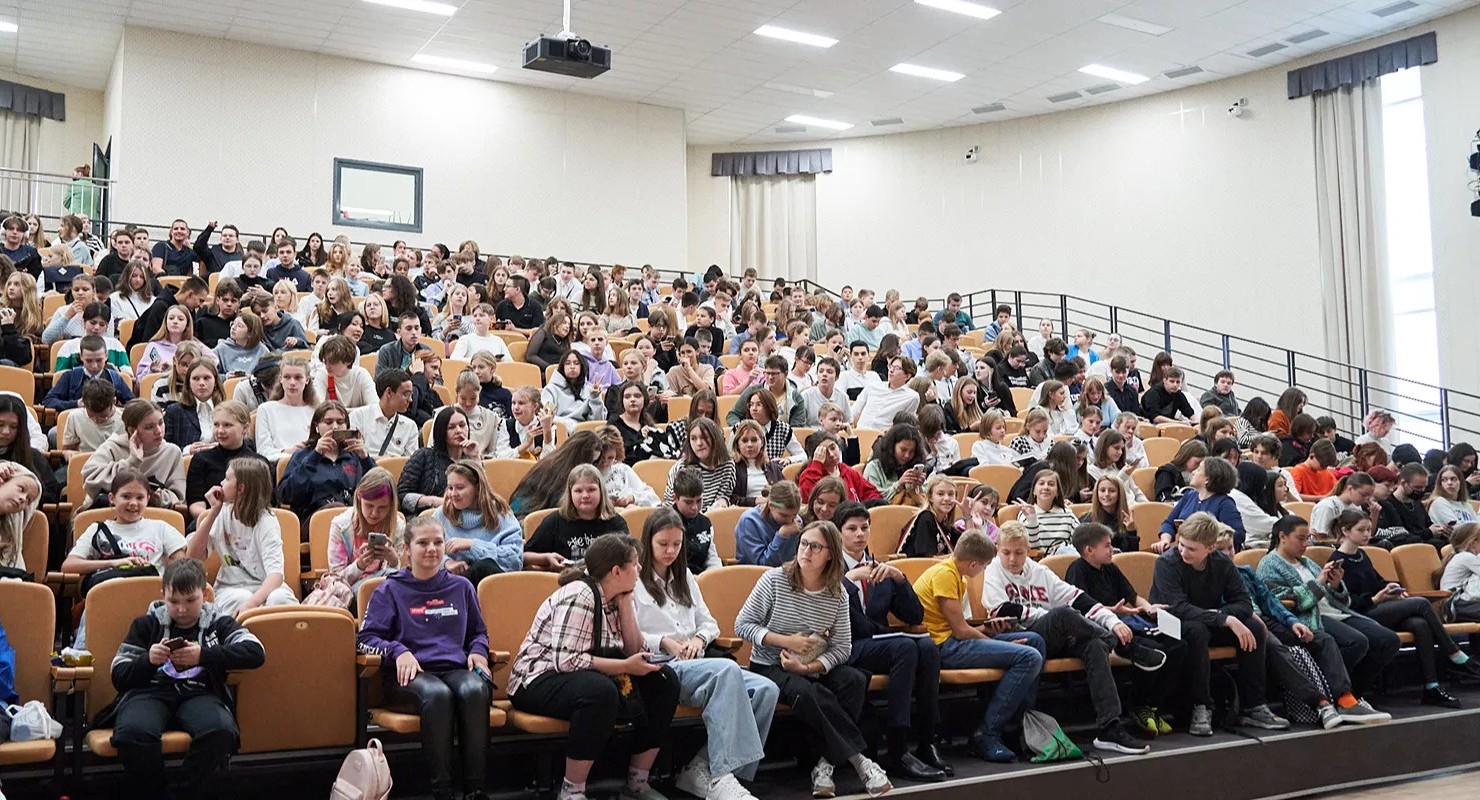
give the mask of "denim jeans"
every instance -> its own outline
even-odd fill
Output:
[[[941,669],[966,669],[989,668],[1006,670],[1006,675],[997,684],[979,729],[979,734],[999,738],[1007,722],[1018,717],[1034,703],[1046,647],[1043,637],[1034,633],[1014,633],[995,638],[973,639],[949,638],[940,645]]]
[[[680,681],[679,704],[702,708],[707,738],[707,754],[710,772],[716,777],[731,773],[744,780],[752,779],[764,754],[764,744],[775,713],[780,691],[775,683],[761,675],[742,668],[734,661],[723,658],[701,658],[669,662]]]

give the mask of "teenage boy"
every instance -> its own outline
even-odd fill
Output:
[[[0,245],[0,253],[10,258],[14,263],[16,269],[35,276],[40,273],[41,261],[38,251],[26,238],[27,224],[21,216],[12,215],[5,218],[3,225],[3,245]]]
[[[454,359],[469,359],[478,352],[487,352],[500,362],[511,361],[511,355],[507,345],[502,338],[489,332],[495,317],[495,309],[487,303],[479,303],[473,308],[472,317],[475,332],[459,337],[451,355]],[[526,302],[525,308],[534,305]],[[510,281],[516,278],[523,279],[515,275]]]
[[[1180,368],[1170,367],[1165,371],[1161,384],[1149,388],[1141,398],[1142,415],[1154,423],[1190,422],[1196,419],[1195,412],[1182,390],[1185,375]]]
[[[806,410],[805,426],[816,428],[819,424],[819,413],[823,405],[830,403],[842,410],[843,416],[847,419],[848,401],[848,394],[838,386],[838,380],[841,369],[838,361],[831,357],[823,357],[815,366],[816,384],[801,392],[801,396]]]
[[[320,267],[313,270],[311,274],[311,288],[308,294],[299,299],[297,307],[293,314],[300,322],[306,323],[316,308],[325,302],[328,284],[330,279],[328,272],[325,268]],[[320,327],[325,327],[329,324],[329,320],[319,320]],[[270,286],[265,288],[270,294],[273,288]]]
[[[366,369],[359,365],[360,352],[349,338],[341,335],[327,337],[318,354],[324,368],[313,370],[312,380],[315,396],[327,400],[337,400],[351,410],[377,402],[374,379]]]
[[[1140,393],[1135,385],[1130,381],[1129,368],[1129,360],[1122,354],[1117,354],[1110,359],[1110,380],[1105,383],[1106,394],[1121,412],[1129,411],[1140,416],[1142,412]]]
[[[1345,461],[1351,457],[1356,448],[1356,444],[1350,439],[1341,435],[1335,420],[1329,416],[1321,416],[1316,418],[1316,438],[1325,439],[1331,441],[1337,452],[1338,462]]]
[[[119,340],[106,334],[110,328],[111,310],[107,304],[94,302],[87,305],[83,313],[84,327],[83,336],[96,336],[102,338],[107,350],[107,362],[132,382],[133,371],[128,358],[128,353]],[[80,340],[75,338],[63,341],[55,351],[55,373],[67,370],[80,365]]]
[[[73,455],[95,452],[110,437],[124,430],[114,388],[110,381],[97,379],[84,382],[81,398],[81,406],[84,413],[69,414],[65,428],[60,434],[59,446],[63,455],[63,463],[68,463]]]
[[[972,330],[973,322],[969,315],[962,309],[963,298],[959,293],[953,292],[947,296],[945,308],[936,314],[933,321],[937,329],[944,323],[953,323],[965,330]],[[987,329],[989,333],[994,328],[1001,328],[995,320]],[[988,341],[994,341],[996,336],[992,334]],[[1009,308],[1006,306],[998,306],[999,310]],[[1010,319],[1010,308],[1007,313]]]
[[[673,480],[673,497],[672,506],[678,513],[684,525],[685,550],[687,554],[687,566],[692,573],[699,574],[709,569],[716,569],[724,565],[714,542],[712,521],[702,511],[702,480],[696,469],[683,469],[676,473]]]
[[[189,243],[190,229],[185,220],[177,219],[172,222],[167,240],[154,244],[151,256],[151,268],[155,275],[182,276],[193,276],[195,272],[195,254]]]
[[[1381,512],[1374,536],[1377,543],[1390,549],[1398,545],[1414,543],[1430,543],[1441,549],[1448,541],[1449,531],[1445,526],[1433,523],[1422,500],[1428,481],[1428,473],[1421,463],[1404,464],[1397,474],[1397,481],[1387,498],[1380,500]],[[1373,467],[1369,473],[1376,478],[1378,467]]]
[[[399,370],[420,371],[420,364],[413,365],[416,352],[431,349],[421,342],[421,332],[420,318],[417,314],[409,312],[401,315],[398,321],[396,340],[385,345],[378,351],[375,372],[377,378],[387,370]]]
[[[410,457],[420,446],[420,429],[405,414],[411,403],[413,392],[411,375],[400,369],[390,369],[377,376],[375,386],[379,401],[375,404],[352,409],[349,416],[350,427],[361,431],[361,439],[371,458],[378,459],[385,456],[398,457]]]
[[[897,415],[902,412],[916,413],[921,401],[919,393],[909,387],[907,382],[915,376],[916,368],[913,361],[903,356],[897,356],[888,360],[887,383],[876,381],[871,383],[852,406],[853,427],[884,431],[892,426]]]
[[[275,254],[277,258],[278,264],[267,271],[267,278],[275,285],[277,281],[285,279],[293,282],[299,292],[311,292],[313,288],[313,276],[296,261],[296,244],[293,239],[285,237],[277,242],[275,249]]]
[[[869,350],[877,350],[885,332],[879,328],[884,315],[884,310],[871,304],[866,310],[863,319],[853,324],[847,335],[851,341],[862,341]]]
[[[118,748],[131,794],[140,797],[160,797],[168,795],[165,768],[160,739],[166,728],[188,732],[192,741],[184,762],[188,797],[210,797],[237,743],[238,729],[232,713],[232,696],[226,684],[228,672],[259,668],[266,659],[261,642],[247,629],[203,599],[207,581],[203,563],[182,557],[164,567],[162,599],[153,602],[145,614],[134,619],[111,664],[110,677],[120,695],[110,714],[106,709],[96,727],[113,726],[112,744]]]
[[[848,663],[868,673],[888,676],[887,701],[887,755],[879,762],[891,773],[919,781],[941,781],[954,772],[941,758],[934,745],[938,711],[940,655],[930,638],[891,635],[891,616],[909,626],[923,623],[924,609],[907,577],[896,567],[876,561],[867,548],[872,524],[869,512],[860,502],[845,502],[837,507],[831,521],[838,527],[843,547],[844,575],[843,585],[848,602],[853,647]],[[917,743],[917,750],[911,754],[908,745],[912,732]],[[915,713],[911,713],[912,698],[917,705]]]
[[[1332,470],[1337,465],[1337,457],[1335,447],[1329,440],[1317,439],[1311,446],[1309,452],[1304,461],[1288,468],[1288,480],[1293,482],[1289,487],[1304,497],[1323,498],[1330,494],[1335,487],[1337,480]]]
[[[575,308],[580,308],[580,298],[583,290],[582,281],[576,278],[574,265],[570,263],[560,263],[555,289],[555,295],[564,299]]]
[[[110,236],[112,246],[110,252],[101,258],[95,274],[100,276],[104,276],[117,281],[134,255],[135,249],[133,239],[130,231],[124,228],[116,228]],[[10,254],[4,248],[0,248],[0,253]],[[10,243],[6,241],[7,248]]]
[[[1285,477],[1286,485],[1292,502],[1301,502],[1301,496],[1296,487],[1294,479],[1288,469],[1279,465],[1279,458],[1282,448],[1280,440],[1276,435],[1269,433],[1262,433],[1254,436],[1250,441],[1249,447],[1250,459],[1267,471],[1279,472]]]
[[[740,347],[745,341],[758,340],[767,328],[768,321],[764,312],[757,310],[752,313],[747,321],[747,326],[745,330],[739,332],[730,339],[728,351],[732,356],[739,353]]]
[[[228,337],[230,325],[237,315],[243,291],[241,284],[236,279],[228,278],[218,281],[214,305],[195,318],[195,334],[208,348],[214,348],[221,339]]]
[[[1266,703],[1266,629],[1254,614],[1252,602],[1231,558],[1216,550],[1215,545],[1221,523],[1202,511],[1185,518],[1177,533],[1176,544],[1156,559],[1150,600],[1180,621],[1186,654],[1184,680],[1193,704],[1189,732],[1195,736],[1212,736],[1212,724],[1209,647],[1236,645],[1237,677],[1240,702],[1243,708],[1239,724],[1271,730],[1288,729],[1288,721],[1273,714]]]
[[[869,368],[870,356],[870,348],[866,342],[859,340],[852,340],[849,346],[849,363],[847,368],[838,379],[838,386],[844,391],[851,402],[856,402],[860,395],[869,384],[879,382],[879,376]]]
[[[1036,387],[1040,384],[1053,378],[1055,368],[1067,357],[1067,347],[1062,339],[1055,337],[1045,342],[1043,349],[1043,358],[1029,371],[1029,387]]]
[[[150,341],[163,325],[167,311],[172,306],[177,304],[185,306],[194,316],[198,313],[209,293],[207,284],[198,277],[191,276],[177,289],[166,286],[156,296],[154,301],[139,317],[135,324],[131,338],[126,344],[131,349],[134,345]]]
[[[211,220],[196,238],[193,250],[198,261],[204,266],[206,276],[220,272],[231,262],[240,262],[243,258],[244,252],[239,240],[240,235],[239,230],[235,225],[228,224],[221,228],[220,244],[210,245],[210,240],[217,226],[217,221]]]
[[[117,370],[108,363],[107,346],[102,338],[96,335],[88,335],[81,338],[80,345],[79,365],[59,374],[54,384],[43,399],[42,404],[57,411],[81,407],[83,388],[89,379],[104,379],[112,382],[119,405],[125,404],[133,399],[134,395]]]
[[[1082,661],[1098,728],[1093,744],[1096,749],[1127,754],[1146,754],[1151,748],[1135,740],[1121,721],[1121,704],[1108,656],[1118,649],[1144,671],[1157,671],[1167,662],[1164,651],[1135,642],[1133,630],[1112,611],[1028,557],[1029,533],[1021,523],[1012,520],[999,529],[997,558],[986,570],[983,583],[983,608],[998,609],[1009,603],[1021,609],[1010,614],[994,612],[997,616],[1019,616],[1018,626],[1043,637],[1047,657],[1077,658]]]
[[[1215,374],[1213,387],[1203,393],[1199,400],[1199,407],[1205,407],[1210,405],[1218,407],[1224,416],[1231,419],[1238,416],[1240,412],[1240,407],[1234,392],[1235,377],[1233,372],[1225,369],[1219,371]]]
[[[49,345],[65,339],[73,339],[85,335],[84,322],[84,310],[96,301],[95,280],[92,275],[80,274],[73,279],[71,286],[71,302],[58,308],[42,332],[41,338],[43,343]]]
[[[274,305],[267,308],[262,318],[266,342],[271,350],[288,350],[307,346],[306,335],[302,323],[294,316],[282,311]]]
[[[696,338],[699,331],[705,331],[710,334],[712,343],[722,345],[724,337],[723,332],[717,327],[714,308],[700,307],[694,313],[694,323],[685,332],[683,338]]]
[[[776,400],[779,418],[786,420],[792,428],[805,426],[807,407],[799,392],[789,384],[787,377],[787,364],[779,354],[766,357],[763,368],[765,377],[762,383],[749,386],[741,393],[734,406],[726,415],[726,425],[733,427],[749,416],[747,411],[750,396],[757,391],[769,391]]]
[[[990,618],[982,628],[967,623],[968,580],[983,574],[996,555],[996,546],[979,530],[972,529],[960,536],[950,557],[928,568],[912,586],[923,607],[923,624],[940,653],[941,669],[1000,669],[1006,673],[996,685],[982,721],[969,740],[967,750],[972,756],[993,762],[1012,763],[1017,755],[1002,742],[1003,730],[1034,704],[1045,648],[1042,637],[1032,632],[1009,632],[1010,620]]]
[[[544,324],[544,313],[540,305],[529,298],[529,282],[521,275],[511,275],[505,285],[503,298],[499,302],[495,311],[497,326],[500,330],[515,331],[528,336]]]
[[[713,353],[713,339],[710,330],[700,329],[692,340],[695,346],[695,356],[698,364],[710,368],[716,376],[724,373],[726,369],[722,362]],[[709,386],[713,386],[713,381],[710,381]]]
[[[669,317],[663,310],[653,310],[649,316],[649,329],[646,335],[655,348],[654,359],[665,373],[678,364],[677,348],[673,338],[669,334]]]
[[[802,525],[799,515],[802,503],[799,489],[795,483],[784,480],[769,487],[768,501],[746,511],[738,520],[735,531],[736,550],[738,563],[778,567],[796,557]]]

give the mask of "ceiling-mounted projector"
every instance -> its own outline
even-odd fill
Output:
[[[611,65],[611,52],[609,48],[593,44],[587,40],[572,36],[541,37],[526,44],[524,48],[523,68],[587,79],[591,79],[609,70]]]
[[[611,52],[608,47],[595,45],[571,32],[571,0],[565,0],[562,31],[554,37],[543,36],[526,44],[523,53],[523,68],[586,79],[591,79],[609,70],[611,65]]]

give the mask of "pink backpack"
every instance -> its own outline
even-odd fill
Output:
[[[330,800],[388,800],[393,783],[390,770],[379,739],[371,739],[365,749],[351,750],[342,765],[331,791]]]

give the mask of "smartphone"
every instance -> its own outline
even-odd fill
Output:
[[[670,662],[674,660],[674,656],[667,654],[644,653],[645,660],[654,664],[662,664]]]
[[[1022,619],[1024,610],[1022,605],[1015,602],[1009,601],[1001,604],[993,610],[994,617],[1015,620]]]
[[[162,642],[169,650],[174,651],[178,650],[186,646],[189,643],[182,637],[175,637]]]
[[[341,448],[347,441],[360,438],[360,432],[355,429],[331,431],[330,436]]]
[[[383,533],[371,532],[368,537],[369,543],[372,548],[383,548],[388,546],[389,540],[387,535]]]
[[[491,687],[494,685],[492,677],[487,671],[480,667],[476,667],[472,670],[476,675]]]

